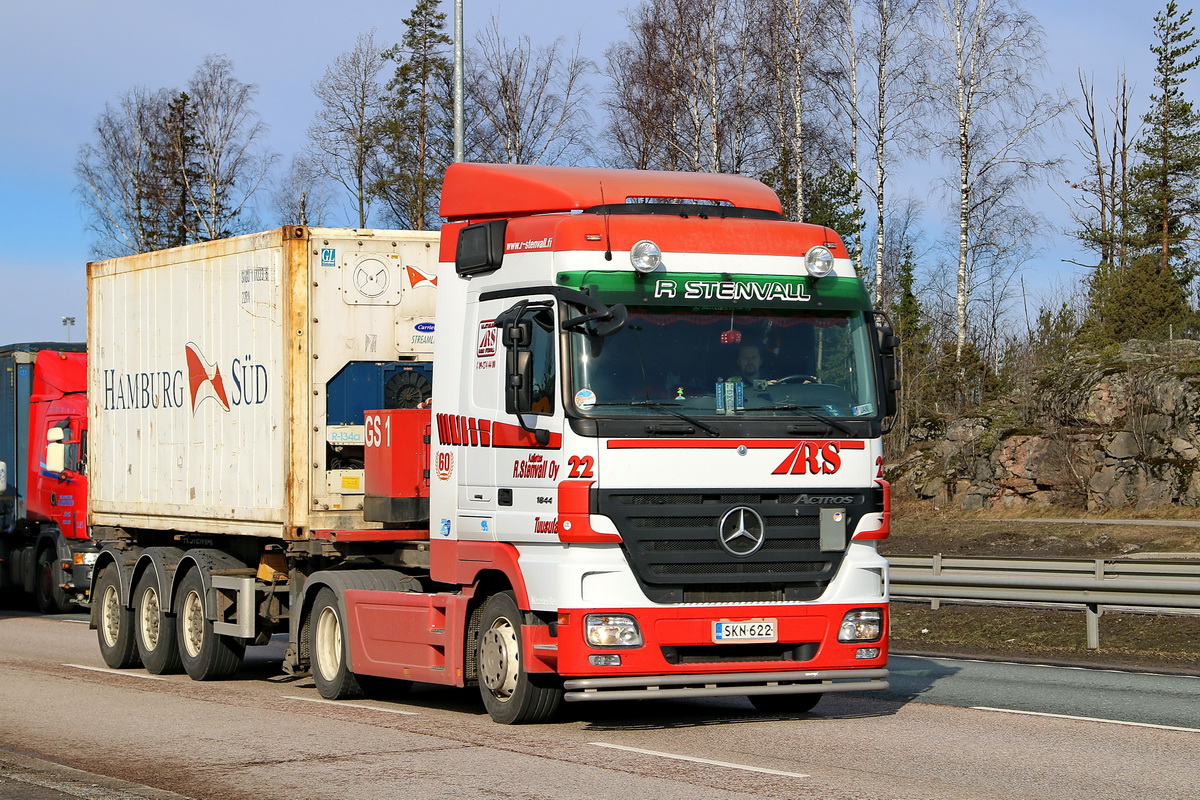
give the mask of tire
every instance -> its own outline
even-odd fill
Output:
[[[245,652],[245,643],[235,638],[216,634],[206,612],[206,594],[199,570],[193,567],[185,576],[179,587],[175,601],[175,617],[178,652],[185,672],[194,680],[203,681],[220,679],[232,676],[239,668]]]
[[[99,646],[104,663],[111,669],[123,669],[138,666],[140,662],[138,651],[135,643],[133,613],[122,605],[116,564],[109,564],[102,568],[95,582],[94,602],[96,606],[95,615]]]
[[[523,724],[546,722],[554,716],[562,699],[562,687],[556,676],[528,672],[524,669],[520,638],[521,612],[510,590],[489,597],[482,609],[477,648],[477,661],[479,672],[479,687],[484,706],[494,721],[503,724]]]
[[[62,568],[58,561],[55,549],[50,547],[42,550],[38,555],[36,565],[36,575],[35,598],[38,610],[44,614],[54,614],[61,613],[73,605],[61,585],[65,582]]]
[[[823,697],[823,693],[795,693],[787,694],[751,695],[747,697],[756,710],[766,713],[785,714],[805,713],[811,711]]]
[[[310,637],[311,670],[317,690],[323,699],[334,700],[361,698],[365,693],[357,677],[349,668],[347,629],[335,590],[324,586],[317,594],[309,619]]]
[[[168,674],[182,672],[175,618],[168,613],[162,602],[163,594],[159,585],[157,573],[152,569],[147,569],[136,582],[133,599],[133,614],[136,644],[143,665],[151,674]]]

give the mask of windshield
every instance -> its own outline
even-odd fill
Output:
[[[645,414],[647,406],[667,406],[692,415],[780,416],[813,413],[835,418],[877,417],[878,413],[870,332],[862,311],[793,311],[789,309],[762,309],[749,313],[728,309],[701,309],[666,306],[630,306],[628,323],[616,334],[604,338],[578,330],[569,334],[572,370],[571,405],[579,414],[602,417]]]

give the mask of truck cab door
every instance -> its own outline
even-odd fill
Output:
[[[469,484],[464,509],[476,504],[491,511],[487,524],[493,539],[505,541],[556,540],[557,477],[560,471],[563,416],[560,398],[558,313],[554,299],[531,296],[513,304],[512,299],[481,302],[481,314],[494,333],[494,367],[475,371],[474,399],[481,416],[488,415],[487,446],[470,450],[464,473]],[[471,538],[470,519],[460,519],[460,537]]]

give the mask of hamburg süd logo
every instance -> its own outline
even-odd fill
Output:
[[[207,360],[194,343],[189,342],[185,347],[193,412],[203,400],[211,398],[221,405],[224,410],[229,411],[230,405],[220,370],[216,364]]]

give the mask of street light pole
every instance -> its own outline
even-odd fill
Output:
[[[67,330],[67,342],[71,343],[71,335],[72,329],[76,322],[76,318],[73,316],[63,316],[61,319],[62,324]]]
[[[454,106],[453,110],[454,120],[454,159],[455,163],[464,161],[464,74],[463,19],[463,0],[455,0],[454,73]]]

